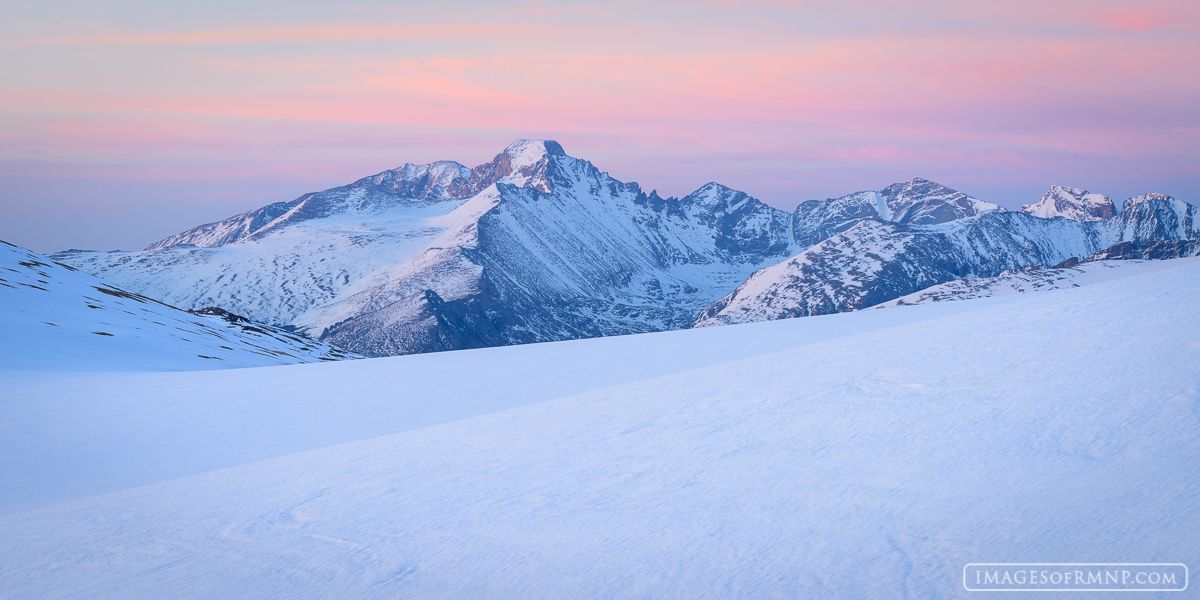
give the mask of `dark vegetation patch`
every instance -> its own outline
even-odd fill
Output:
[[[93,286],[93,288],[105,294],[117,297],[131,299],[142,303],[151,302],[177,310],[183,310],[176,307],[154,299],[138,294],[131,293],[120,289],[108,288],[97,286]]]
[[[93,286],[94,289],[108,295],[121,298],[126,298],[143,303],[145,303],[148,299],[137,294],[134,294],[117,289],[113,289],[97,286]]]
[[[243,316],[232,313],[222,308],[213,306],[209,306],[196,310],[188,310],[187,312],[194,314],[220,317],[231,323],[240,323],[238,322],[250,323],[249,319]]]

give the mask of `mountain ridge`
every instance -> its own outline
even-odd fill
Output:
[[[273,204],[170,236],[141,252],[102,253],[73,251],[55,255],[56,259],[183,307],[221,306],[263,322],[289,327],[368,355],[400,354],[679,329],[719,316],[724,307],[748,301],[747,289],[765,283],[763,270],[782,276],[802,254],[806,272],[783,287],[795,290],[806,280],[794,307],[780,298],[742,314],[773,318],[861,308],[955,278],[993,275],[1003,270],[1082,259],[1101,251],[1152,256],[1189,252],[1188,248],[1147,245],[1187,239],[1196,224],[1194,207],[1159,193],[1130,198],[1125,210],[1098,220],[1085,211],[1015,212],[922,178],[827,200],[805,202],[789,213],[713,181],[682,197],[662,197],[633,183],[619,181],[550,140],[517,140],[488,162],[471,168],[453,161],[403,166],[288,202]],[[1079,203],[1084,191],[1055,185],[1044,197]]]
[[[934,225],[905,225],[871,217],[858,220],[852,227],[778,264],[752,275],[746,282],[702,311],[692,326],[699,327],[859,310],[953,280],[977,277],[993,277],[1007,270],[1074,262],[1110,250],[1109,258],[1157,256],[1187,256],[1200,238],[1200,219],[1194,206],[1162,194],[1152,194],[1129,204],[1130,208],[1104,219],[1075,220],[1058,215],[1043,217],[1023,212],[995,211]],[[1159,245],[1168,241],[1190,242],[1165,248]],[[1132,248],[1150,248],[1139,255]]]

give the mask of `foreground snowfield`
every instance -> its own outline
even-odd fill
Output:
[[[962,565],[973,562],[1200,562],[1200,262],[1176,261],[1172,267],[1078,288],[690,331],[351,362],[192,373],[0,373],[0,451],[6,516],[0,517],[0,574],[7,597],[216,598],[633,598],[962,597]]]

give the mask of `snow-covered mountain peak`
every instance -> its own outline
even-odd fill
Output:
[[[549,193],[555,188],[552,183],[555,159],[572,159],[567,156],[561,145],[552,140],[521,139],[514,142],[507,147],[489,163],[476,167],[472,172],[475,179],[533,188],[543,193]]]
[[[988,203],[933,181],[921,178],[915,178],[909,182],[895,183],[880,191],[879,195],[886,201],[891,213],[889,220],[900,223],[911,224],[933,224],[947,222],[981,214],[1004,210],[996,204]]]
[[[706,209],[735,210],[748,200],[760,202],[745,193],[714,182],[709,182],[683,198],[681,202],[686,205],[692,204]]]
[[[508,156],[514,165],[531,165],[548,156],[566,156],[565,150],[559,143],[553,140],[533,139],[518,139],[505,148],[502,154]]]
[[[551,140],[518,140],[507,147],[490,162],[471,169],[455,161],[437,161],[427,164],[407,163],[400,167],[362,178],[350,184],[304,195],[289,202],[279,202],[216,222],[203,225],[167,238],[149,246],[148,251],[189,244],[203,248],[217,247],[267,235],[286,227],[310,220],[349,215],[375,215],[407,206],[466,199],[499,182],[538,190],[546,194],[553,189],[552,181],[555,168],[552,159],[576,160],[568,157],[560,144]]]
[[[432,163],[420,165],[407,163],[400,167],[361,180],[355,185],[374,185],[408,197],[423,197],[433,200],[439,200],[459,196],[457,188],[470,178],[471,170],[458,162],[452,161],[436,161]]]
[[[1046,193],[1039,202],[1021,206],[1021,212],[1042,218],[1062,217],[1078,221],[1096,221],[1110,217],[1117,213],[1114,203],[1108,196],[1076,188],[1054,185]]]
[[[803,247],[810,247],[823,240],[848,230],[862,219],[873,218],[897,223],[927,225],[947,222],[987,213],[1005,211],[998,205],[986,202],[927,179],[915,178],[908,182],[895,183],[877,192],[865,191],[822,201],[807,201],[798,206],[793,216],[793,231],[796,243]]]
[[[1172,201],[1175,200],[1173,197],[1165,194],[1154,192],[1143,194],[1129,198],[1125,201],[1124,208],[1127,209],[1133,205],[1154,200]]]

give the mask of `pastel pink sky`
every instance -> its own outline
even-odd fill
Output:
[[[354,4],[335,9],[302,1],[265,3],[58,2],[7,2],[0,10],[0,238],[46,252],[70,247],[134,249],[191,226],[412,162],[454,159],[470,166],[485,162],[515,138],[550,138],[616,177],[668,195],[683,195],[712,180],[740,189],[782,208],[922,176],[1011,208],[1036,200],[1051,183],[1082,187],[1118,198],[1155,190],[1200,203],[1200,2],[1016,1],[990,3],[932,2],[699,2]]]

